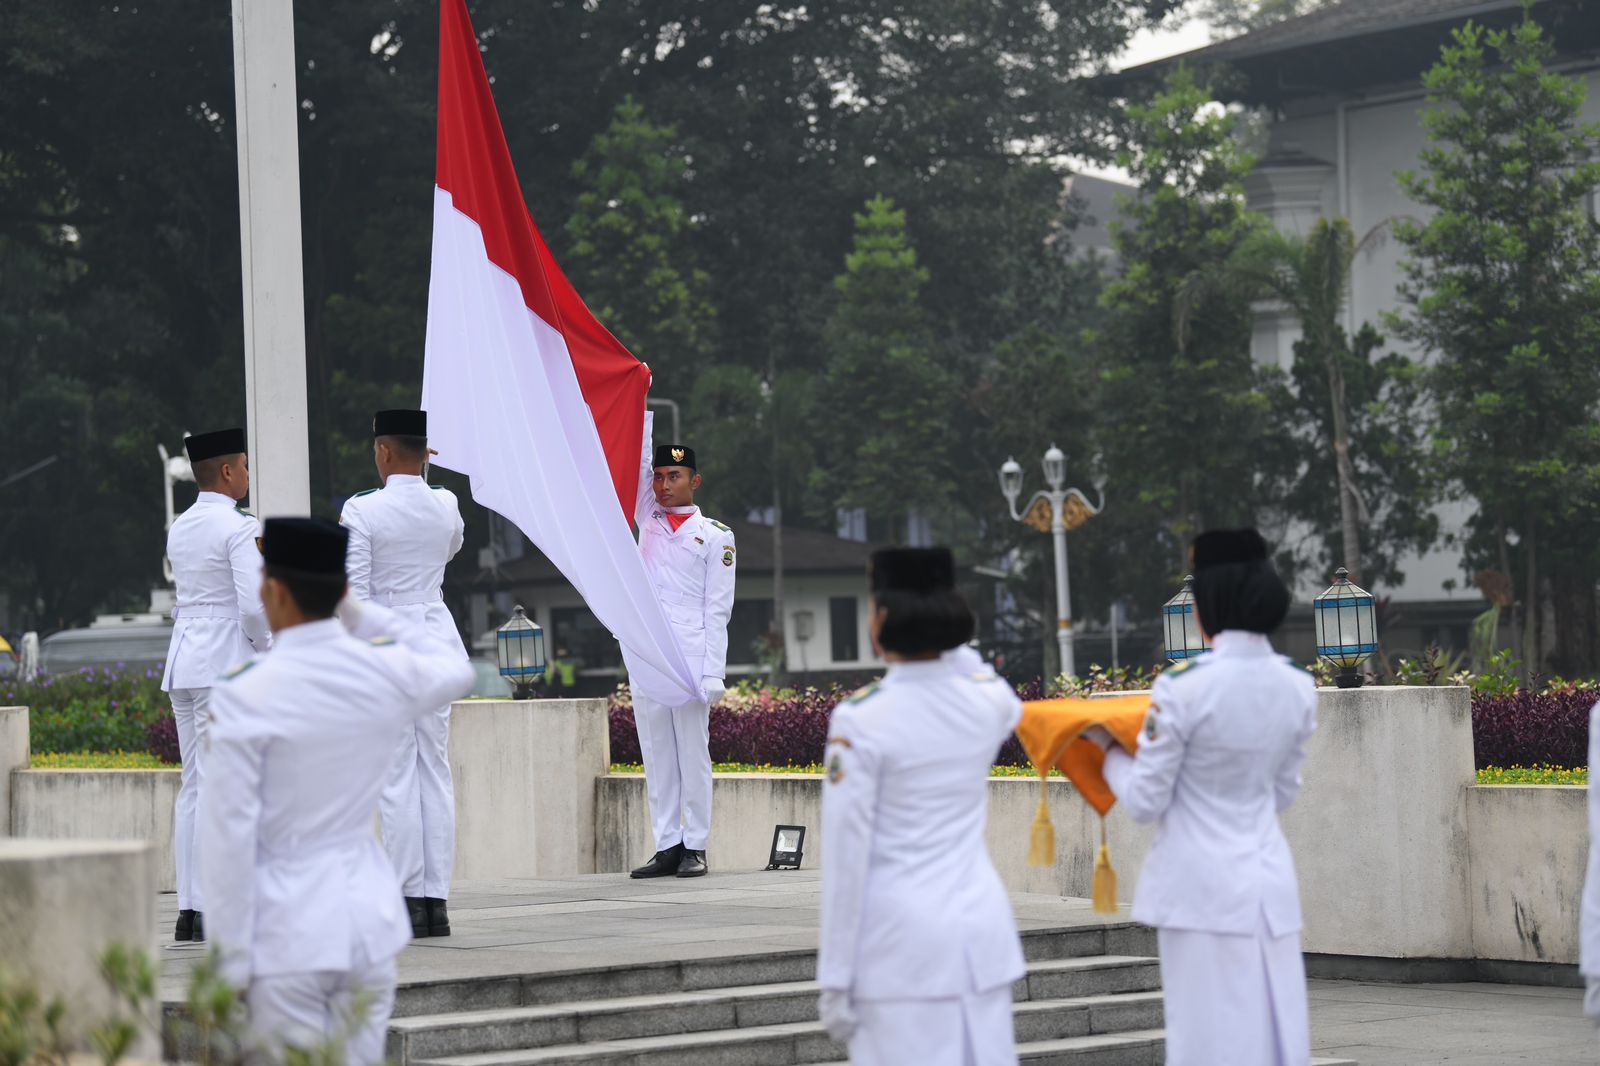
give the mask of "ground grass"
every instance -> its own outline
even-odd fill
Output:
[[[173,765],[165,763],[149,752],[136,752],[115,751],[111,752],[88,752],[54,753],[36,752],[31,755],[30,766],[34,769],[108,769],[135,770],[177,769]]]

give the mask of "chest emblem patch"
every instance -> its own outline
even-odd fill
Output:
[[[705,544],[704,539],[700,537],[694,537],[695,543],[700,544]]]

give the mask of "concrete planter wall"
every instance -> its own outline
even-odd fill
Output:
[[[1307,919],[1303,942],[1307,952],[1397,960],[1478,959],[1570,964],[1577,959],[1577,925],[1588,838],[1584,788],[1475,786],[1468,693],[1464,688],[1323,690],[1301,798],[1283,820],[1298,866]],[[604,700],[465,701],[453,709],[452,752],[458,811],[457,876],[462,879],[553,877],[630,869],[653,851],[643,777],[605,774],[609,758]],[[9,829],[21,837],[150,840],[161,890],[172,889],[171,817],[178,772],[23,770],[11,773]],[[1058,863],[1042,869],[1026,866],[1028,836],[1038,792],[1035,778],[1007,778],[991,782],[988,846],[1003,880],[1012,890],[1088,896],[1100,821],[1065,781],[1052,781],[1048,794],[1058,842]],[[731,775],[715,780],[712,870],[754,870],[766,865],[774,824],[807,825],[806,865],[819,863],[821,780],[817,775]],[[1123,901],[1130,899],[1154,832],[1114,809],[1106,824]],[[0,711],[0,767],[26,765],[26,715]]]

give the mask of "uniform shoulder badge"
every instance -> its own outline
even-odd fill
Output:
[[[378,487],[374,487],[356,493],[351,497],[352,499],[366,496],[380,491]]]
[[[706,518],[705,520],[716,529],[725,533],[732,533],[730,527],[714,519]]]
[[[877,692],[879,688],[879,682],[872,682],[856,691],[846,698],[845,703],[859,703],[869,698]]]
[[[248,517],[255,517],[252,512],[246,509],[242,506],[236,504],[235,511],[241,515]]]
[[[1208,660],[1208,656],[1201,655],[1170,667],[1163,671],[1160,676],[1167,676],[1178,677],[1192,672],[1205,664]]]
[[[253,658],[236,665],[225,672],[222,676],[222,680],[232,680],[255,666],[258,660]]]
[[[734,563],[734,550],[732,546],[725,546],[723,551],[722,560],[724,566],[731,567]]]
[[[436,484],[431,484],[428,486],[431,490],[438,491],[444,491],[446,487],[442,485]]]
[[[977,682],[992,682],[999,679],[998,674],[991,670],[984,670],[968,675],[970,680]]]
[[[367,643],[374,646],[391,646],[396,645],[395,637],[387,636],[380,636],[367,639]]]

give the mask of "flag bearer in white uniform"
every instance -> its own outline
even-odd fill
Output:
[[[270,631],[260,598],[261,562],[258,521],[237,506],[250,492],[245,430],[236,428],[187,437],[185,447],[199,491],[195,504],[177,518],[168,533],[167,552],[175,578],[174,626],[161,686],[170,696],[177,728],[182,768],[175,813],[174,844],[179,912],[174,940],[203,942],[205,935],[195,836],[196,807],[204,779],[207,724],[213,682],[227,669],[270,645]]]
[[[1595,779],[1591,776],[1587,792],[1589,840],[1588,863],[1580,910],[1580,972],[1584,975],[1586,984],[1584,1011],[1591,1020],[1600,1026],[1600,793],[1597,789]],[[1592,775],[1600,764],[1600,702],[1590,711],[1589,748],[1589,765]]]
[[[701,482],[693,449],[675,444],[656,448],[652,461],[648,431],[635,517],[645,569],[691,671],[701,678],[701,700],[669,708],[633,691],[634,716],[644,762],[656,851],[649,862],[632,871],[632,878],[704,876],[708,868],[706,852],[711,824],[712,768],[709,750],[709,709],[725,692],[727,629],[734,598],[736,559],[734,535],[728,527],[703,515],[692,499]]]
[[[1157,930],[1164,990],[1167,1066],[1306,1066],[1310,1059],[1307,992],[1300,938],[1302,918],[1294,863],[1278,817],[1298,795],[1307,744],[1315,729],[1316,686],[1306,670],[1274,652],[1267,638],[1287,614],[1291,595],[1268,561],[1267,545],[1255,530],[1204,532],[1193,543],[1194,593],[1199,622],[1213,645],[1209,653],[1160,675],[1136,757],[1112,745],[1104,772],[1119,801],[1136,821],[1159,823],[1138,881],[1132,916]]]
[[[201,873],[224,978],[244,989],[251,1029],[271,1062],[283,1062],[286,1046],[317,1052],[330,1042],[341,1046],[336,1060],[354,1066],[381,1064],[395,985],[395,957],[412,936],[396,873],[373,833],[371,816],[392,764],[393,738],[403,729],[470,691],[474,672],[457,648],[393,610],[351,600],[333,617],[345,590],[346,530],[322,519],[286,518],[265,520],[263,600],[277,638],[271,653],[237,667],[215,688],[209,757],[212,770],[200,800],[200,837],[206,859]]]
[[[871,562],[872,644],[890,665],[884,677],[838,705],[830,722],[822,818],[822,929],[818,964],[819,1014],[831,1037],[847,1045],[856,1066],[1015,1066],[1012,984],[1026,973],[1014,916],[985,844],[989,776],[994,756],[1021,718],[1021,704],[1010,687],[987,668],[971,673],[962,658],[942,654],[965,643],[973,632],[973,615],[955,587],[953,558],[947,548],[882,550]]]
[[[358,494],[346,502],[339,521],[349,530],[349,586],[351,596],[394,609],[468,660],[468,654],[441,593],[445,567],[463,545],[464,525],[454,493],[426,482],[423,475],[428,455],[426,413],[419,410],[384,410],[373,416],[374,458],[383,487]],[[430,714],[404,727],[380,808],[384,842],[401,880],[416,937],[451,935],[447,908],[456,838],[453,786],[448,753],[450,705],[446,700]]]

